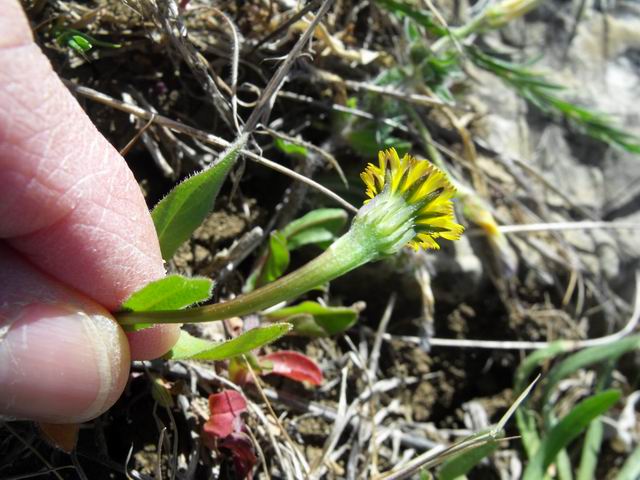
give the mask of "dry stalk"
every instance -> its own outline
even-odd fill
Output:
[[[512,341],[465,339],[430,338],[428,342],[431,347],[492,349],[507,350],[537,350],[549,347],[553,343],[561,341],[566,344],[566,352],[569,352],[591,347],[609,344],[619,340],[634,332],[640,321],[640,269],[636,274],[636,289],[633,312],[624,327],[616,332],[602,337],[580,340],[565,340],[561,339],[554,342],[544,341]],[[388,334],[383,334],[383,338],[388,341],[399,340],[419,345],[425,340],[421,337],[411,336],[400,336]]]
[[[242,149],[241,153],[253,161],[308,185],[334,201],[353,213],[357,212],[357,208],[329,189],[318,183],[288,168],[246,149]],[[153,113],[136,106],[119,101],[110,96],[87,87],[79,86],[67,81],[63,81],[69,88],[79,94],[94,101],[147,120],[153,117]],[[177,132],[191,136],[205,143],[221,148],[228,148],[232,144],[220,137],[204,131],[184,124],[161,115],[155,115],[154,120],[155,124],[165,127]]]

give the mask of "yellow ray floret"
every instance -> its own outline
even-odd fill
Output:
[[[413,225],[416,235],[408,244],[414,248],[439,249],[435,239],[440,238],[451,240],[459,240],[464,228],[456,223],[451,199],[455,194],[455,189],[448,180],[446,174],[426,160],[419,160],[407,154],[401,159],[394,148],[379,152],[379,165],[369,164],[361,176],[367,188],[366,193],[370,199],[383,193],[403,198],[408,206],[414,206]]]

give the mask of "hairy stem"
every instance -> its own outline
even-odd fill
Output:
[[[352,228],[328,248],[325,252],[297,270],[261,288],[235,298],[227,302],[184,310],[139,312],[125,312],[115,315],[121,325],[133,325],[139,323],[193,323],[213,321],[249,314],[272,306],[280,302],[294,298],[304,293],[344,274],[376,258],[378,253],[371,247],[371,242],[363,241],[359,237],[366,233],[362,229]]]

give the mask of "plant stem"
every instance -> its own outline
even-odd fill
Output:
[[[299,269],[261,288],[235,298],[227,302],[184,310],[137,312],[127,312],[116,314],[117,319],[121,325],[132,325],[140,323],[193,323],[213,321],[244,315],[258,311],[298,296],[346,273],[376,258],[377,252],[371,242],[366,239],[368,232],[360,228],[351,228],[348,232],[331,245],[326,251]]]

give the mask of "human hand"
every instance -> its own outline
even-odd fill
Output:
[[[0,187],[0,417],[23,418],[55,423],[83,422],[106,411],[120,396],[128,376],[130,359],[150,359],[161,355],[170,349],[178,338],[178,327],[166,325],[125,335],[108,311],[116,309],[126,297],[149,281],[164,276],[164,270],[156,234],[141,192],[125,162],[116,151],[99,133],[53,71],[48,61],[33,41],[28,23],[17,0],[0,0]]]

